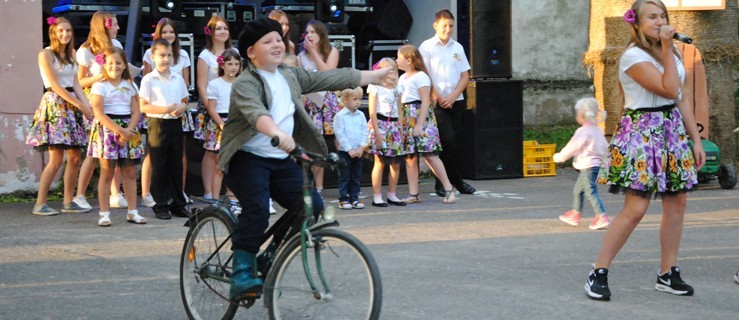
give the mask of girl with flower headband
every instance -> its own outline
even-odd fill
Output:
[[[116,39],[119,29],[117,18],[114,14],[106,11],[99,11],[92,15],[90,22],[90,30],[87,40],[82,44],[77,52],[76,57],[79,68],[77,76],[82,87],[86,95],[89,95],[92,85],[97,82],[105,80],[102,71],[103,52],[110,47],[115,47],[123,49],[122,44]],[[93,158],[88,157],[83,160],[77,187],[77,194],[74,199],[75,203],[82,207],[91,209],[91,207],[85,198],[85,194],[93,174],[96,164]],[[114,207],[127,207],[126,201],[119,190],[120,174],[118,174],[110,187],[111,191],[111,202]],[[88,133],[94,119],[90,118],[86,118],[85,126]]]
[[[625,193],[624,206],[611,223],[607,231],[596,262],[584,287],[589,297],[600,300],[609,300],[611,295],[607,282],[608,270],[614,258],[626,242],[647,211],[652,196],[661,196],[663,211],[660,229],[661,249],[661,262],[655,287],[656,290],[679,295],[693,295],[693,288],[681,279],[680,270],[676,265],[682,231],[687,199],[686,193],[697,185],[697,172],[705,163],[705,155],[692,110],[687,102],[691,99],[690,92],[684,89],[685,71],[680,55],[672,40],[676,30],[671,24],[665,4],[658,0],[636,0],[623,17],[630,27],[631,39],[619,62],[618,75],[624,98],[624,112],[610,144],[598,176],[598,183],[609,184],[609,191]],[[689,136],[693,143],[692,153],[687,143]]]
[[[213,16],[204,28],[204,32],[206,36],[206,46],[198,57],[197,63],[196,84],[199,98],[197,117],[195,121],[195,125],[194,138],[201,140],[206,141],[206,133],[204,129],[206,126],[208,115],[206,108],[207,96],[207,89],[209,82],[217,78],[219,73],[220,67],[217,60],[226,50],[230,49],[234,50],[238,54],[238,50],[233,46],[228,23],[222,16]],[[204,184],[204,190],[206,195],[214,193],[210,190],[211,185]]]
[[[422,156],[441,183],[444,190],[444,198],[442,202],[446,204],[456,204],[456,196],[453,186],[448,178],[444,164],[438,155],[442,150],[440,138],[435,116],[431,106],[431,92],[432,84],[423,61],[423,57],[416,46],[410,45],[405,45],[398,49],[397,58],[398,68],[406,72],[398,79],[398,85],[402,94],[401,102],[404,120],[402,124],[405,130],[404,143],[404,149],[407,155],[406,162],[406,169],[409,193],[402,201],[406,203],[416,203],[421,202],[418,189],[418,155]]]
[[[368,152],[374,155],[374,164],[372,172],[372,184],[374,196],[372,205],[378,207],[387,207],[388,205],[405,206],[406,204],[399,199],[396,194],[397,186],[400,173],[400,164],[404,159],[405,151],[403,147],[403,114],[399,112],[401,108],[401,94],[396,81],[383,86],[370,84],[367,88],[369,106],[370,124]],[[386,164],[390,167],[387,198],[387,202],[383,201],[381,191],[382,187],[383,169]],[[375,70],[388,67],[392,67],[397,74],[398,66],[392,58],[384,57],[371,68]]]
[[[168,18],[162,18],[158,22],[152,35],[153,40],[159,39],[163,39],[169,42],[172,46],[173,57],[169,72],[178,73],[183,77],[187,86],[190,87],[190,73],[191,61],[188,53],[181,48],[178,33],[173,21]],[[142,188],[142,203],[148,207],[153,207],[155,203],[150,192],[152,168],[150,156],[147,151],[142,164],[141,182]],[[157,67],[151,55],[152,50],[149,47],[143,55],[144,67],[144,75],[149,73]],[[195,129],[192,114],[189,112],[185,112],[182,118],[183,132],[190,132]],[[186,175],[186,156],[183,156],[183,180]],[[146,118],[143,125],[146,129]]]
[[[127,68],[128,62],[122,49],[115,47],[109,47],[104,51],[103,74],[104,80],[94,83],[91,89],[90,98],[95,116],[90,135],[87,153],[87,157],[100,159],[100,174],[98,186],[99,215],[98,226],[111,226],[109,206],[110,206],[108,190],[117,167],[120,170],[127,199],[127,222],[139,224],[146,224],[146,219],[138,214],[136,207],[136,181],[137,171],[136,166],[143,155],[144,147],[139,130],[141,114],[139,106],[138,89],[132,80]]]
[[[326,26],[321,21],[315,20],[311,20],[306,25],[300,52],[298,58],[300,66],[306,70],[313,71],[324,71],[338,68],[339,54],[337,49],[331,46]],[[333,119],[336,113],[341,110],[340,102],[335,93],[328,91],[310,93],[306,95],[305,108],[311,118],[323,135],[329,145],[335,145],[335,140],[333,130]],[[315,167],[313,169],[315,185],[318,192],[322,195],[323,185],[323,168]]]
[[[76,77],[78,67],[74,60],[75,52],[72,24],[66,18],[48,17],[50,46],[41,50],[37,56],[42,80],[46,89],[39,106],[35,113],[25,142],[41,152],[48,151],[50,156],[40,178],[36,203],[31,213],[44,216],[55,215],[59,213],[47,205],[47,196],[52,180],[61,167],[66,153],[66,164],[64,170],[64,203],[62,212],[89,212],[90,208],[82,208],[73,202],[73,198],[81,155],[81,149],[87,144],[87,136],[83,123],[83,114],[92,118],[92,109]]]
[[[230,103],[231,85],[241,72],[241,58],[235,50],[231,49],[227,49],[217,59],[219,66],[219,77],[213,80],[208,83],[206,99],[207,99],[206,106],[207,115],[201,129],[204,135],[203,146],[205,150],[202,161],[202,176],[205,194],[205,198],[219,198],[222,184],[223,174],[217,167],[218,163],[218,153],[221,143],[221,135],[225,122],[227,121]]]

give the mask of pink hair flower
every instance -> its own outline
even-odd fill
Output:
[[[380,69],[380,61],[379,61],[374,64],[372,66],[371,70],[375,70]]]
[[[102,53],[95,56],[95,62],[102,66],[103,65],[105,64],[105,57]]]
[[[223,55],[219,55],[216,60],[219,66],[223,66],[225,63],[225,59]]]
[[[46,19],[47,24],[51,25],[55,25],[61,20],[55,17],[51,16]]]
[[[105,18],[105,23],[104,25],[106,29],[110,29],[112,26],[112,22],[110,18]]]
[[[206,36],[210,36],[212,33],[211,29],[209,28],[211,27],[205,26],[204,29],[204,33]]]
[[[623,20],[630,24],[634,24],[636,21],[636,13],[631,9],[630,9],[626,11],[623,18],[625,19]]]

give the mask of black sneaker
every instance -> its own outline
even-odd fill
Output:
[[[590,272],[588,277],[587,282],[584,287],[589,297],[593,299],[600,300],[610,300],[611,293],[608,287],[608,282],[607,277],[608,273],[608,269],[602,268],[597,268],[599,269],[594,269]]]
[[[657,284],[656,282],[655,289],[658,291],[666,292],[677,295],[691,296],[694,292],[693,287],[687,284],[681,279],[679,267],[673,266],[670,271],[662,275],[658,275]]]

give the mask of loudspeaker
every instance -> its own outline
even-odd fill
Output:
[[[458,39],[470,59],[472,78],[512,78],[511,49],[511,0],[458,0],[458,22]]]
[[[461,145],[461,151],[467,156],[462,159],[463,163],[461,173],[464,178],[476,180],[483,179],[518,178],[523,177],[523,82],[519,80],[474,80],[469,83],[467,90],[467,97],[468,107],[472,112],[467,114],[464,120],[465,124],[462,134],[462,141],[468,142]]]

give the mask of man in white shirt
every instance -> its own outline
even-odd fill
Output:
[[[460,174],[460,163],[456,160],[461,157],[458,151],[458,143],[456,139],[461,133],[463,125],[463,116],[466,110],[466,106],[463,95],[468,83],[470,66],[462,46],[451,38],[454,28],[455,22],[453,14],[448,10],[444,9],[436,13],[433,25],[435,32],[435,36],[423,42],[419,48],[433,85],[432,97],[436,104],[434,108],[443,151],[439,155],[446,167],[448,178],[455,188],[464,194],[471,194],[475,192],[475,188],[464,182]],[[444,191],[440,181],[436,179],[436,194],[444,197]]]

